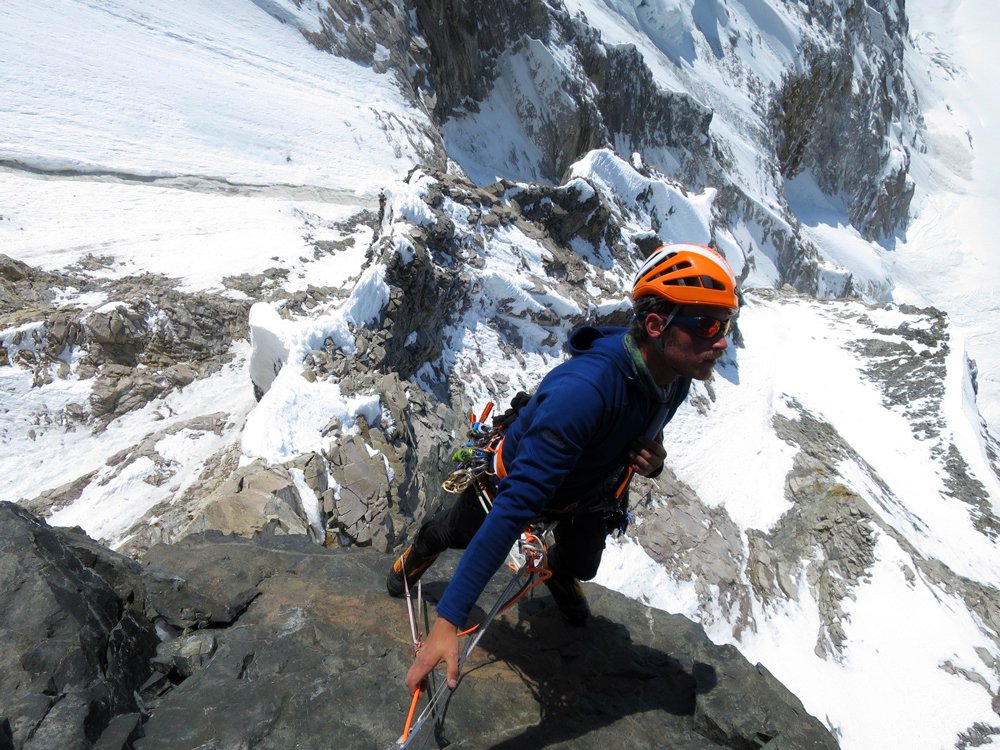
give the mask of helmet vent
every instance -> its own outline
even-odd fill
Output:
[[[646,279],[647,283],[657,280],[666,275],[692,267],[693,264],[689,261],[683,260],[683,261],[662,270]],[[666,279],[663,283],[668,284],[673,284],[677,283]]]
[[[700,277],[703,287],[720,291],[726,291],[726,286],[721,282],[707,275],[704,275]]]

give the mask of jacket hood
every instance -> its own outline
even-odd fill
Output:
[[[575,330],[570,335],[568,341],[568,348],[573,357],[588,354],[594,354],[607,357],[613,360],[618,368],[631,380],[633,374],[628,353],[623,343],[622,338],[628,329],[617,327],[596,327],[586,326]]]

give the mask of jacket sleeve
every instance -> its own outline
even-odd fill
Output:
[[[555,378],[541,387],[534,397],[539,400],[530,425],[522,436],[517,451],[517,456],[500,486],[492,508],[464,554],[453,578],[437,607],[437,614],[461,628],[486,585],[499,568],[526,525],[541,514],[558,487],[575,467],[586,445],[590,444],[606,423],[607,406],[604,398],[595,385],[580,378]]]

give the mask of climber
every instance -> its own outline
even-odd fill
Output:
[[[692,379],[707,380],[728,345],[726,338],[739,306],[734,273],[719,252],[700,245],[678,244],[661,247],[646,260],[636,277],[632,293],[634,317],[628,329],[583,327],[570,335],[571,358],[551,370],[508,429],[496,457],[495,498],[488,514],[471,487],[422,526],[411,546],[396,560],[387,577],[387,589],[395,597],[412,587],[444,549],[467,549],[437,608],[437,619],[405,680],[411,695],[438,663],[446,661],[448,685],[455,687],[458,677],[458,630],[525,525],[538,518],[558,519],[548,557],[549,578],[545,582],[558,608],[572,625],[584,624],[590,611],[580,582],[596,576],[608,533],[623,522],[621,492],[623,470],[653,478],[661,472],[666,452],[662,444],[662,428],[686,397]]]

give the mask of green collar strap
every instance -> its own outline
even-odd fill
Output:
[[[667,403],[672,397],[674,390],[674,382],[665,387],[659,386],[652,377],[639,349],[630,333],[626,333],[623,338],[623,343],[630,357],[630,362],[637,384],[642,392],[657,403]]]

